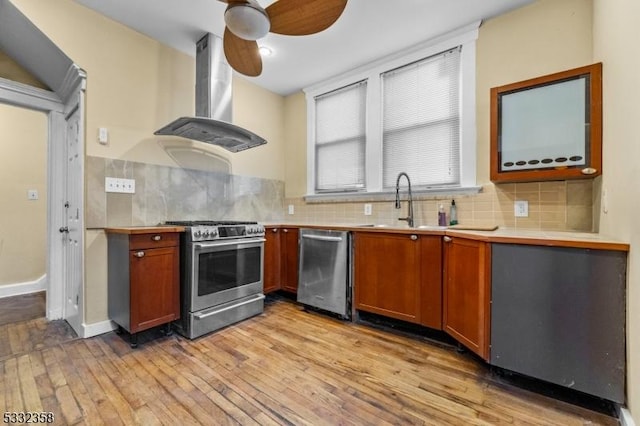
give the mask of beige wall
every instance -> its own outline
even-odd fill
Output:
[[[640,256],[637,249],[640,244],[640,227],[636,217],[640,204],[640,181],[636,172],[640,171],[638,160],[640,156],[640,133],[637,128],[637,121],[640,116],[640,106],[637,101],[640,97],[640,80],[637,73],[640,68],[640,57],[637,53],[640,34],[637,19],[640,15],[640,3],[633,0],[594,0],[594,61],[603,61],[603,162],[602,192],[607,194],[607,213],[600,212],[600,231],[631,243],[628,266],[627,319],[627,379],[628,405],[636,424],[640,424]]]
[[[39,0],[14,0],[14,4],[75,62],[87,72],[86,155],[174,166],[178,166],[163,150],[153,132],[178,117],[194,114],[195,82],[195,58],[168,47],[69,0],[59,0],[55,2],[43,2]],[[283,149],[283,98],[259,87],[244,79],[234,77],[234,122],[266,138],[268,145],[234,155],[220,148],[198,143],[203,149],[218,153],[231,161],[234,173],[267,178],[284,178]],[[106,127],[109,131],[109,143],[103,146],[97,142],[98,127]],[[176,138],[175,143],[190,145],[191,142]]]
[[[285,98],[284,110],[285,118],[284,127],[286,144],[285,151],[285,180],[286,184],[285,189],[285,196],[289,198],[300,197],[304,196],[307,191],[307,132],[306,101],[304,92],[298,92]]]
[[[477,183],[483,186],[483,192],[477,195],[456,197],[460,222],[478,225],[496,225],[513,228],[591,231],[594,227],[592,216],[592,180],[583,181],[493,185],[489,179],[489,88],[585,65],[592,63],[592,0],[539,0],[531,5],[487,21],[480,27],[477,48],[476,94],[477,100]],[[294,204],[296,213],[290,219],[304,221],[320,221],[335,220],[348,223],[378,223],[397,224],[397,212],[392,209],[389,202],[373,202],[373,216],[364,216],[362,203],[307,204],[301,198],[306,192],[306,106],[304,94],[300,92],[286,98],[285,105],[287,145],[286,154],[286,204]],[[452,197],[426,197],[415,206],[418,223],[432,224],[436,221],[438,203],[449,204]],[[514,218],[512,202],[516,200],[528,200],[530,214],[528,218]]]
[[[534,3],[509,13],[487,21],[480,27],[477,49],[476,95],[477,109],[477,181],[482,184],[489,182],[489,116],[490,88],[585,65],[592,64],[592,0],[539,0]]]
[[[0,50],[0,77],[47,90],[49,89],[45,84],[40,81],[16,62],[4,52]]]
[[[14,4],[68,56],[87,72],[86,141],[86,154],[90,156],[121,159],[154,164],[177,166],[153,136],[153,131],[180,116],[194,115],[195,58],[170,48],[94,12],[70,0],[43,2],[39,0],[13,0]],[[283,98],[240,78],[234,78],[234,122],[268,139],[267,145],[235,155],[219,148],[195,142],[199,149],[219,154],[231,161],[233,173],[275,179],[284,179],[283,130]],[[86,231],[86,257],[85,322],[89,324],[106,320],[106,243],[102,231]],[[109,143],[103,146],[97,142],[98,127],[106,127],[109,132]],[[192,142],[174,138],[170,143],[194,146]]]
[[[0,285],[23,283],[37,280],[46,273],[46,261],[47,239],[46,235],[47,203],[46,173],[47,169],[47,116],[43,113],[6,105],[0,104],[0,184]],[[27,200],[27,190],[38,190],[39,200]]]

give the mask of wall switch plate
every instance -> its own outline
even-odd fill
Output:
[[[105,192],[120,193],[128,193],[132,194],[135,193],[135,179],[129,179],[119,178],[105,177]]]
[[[527,217],[529,216],[528,211],[528,201],[524,200],[519,200],[521,201],[515,201],[514,204],[514,213],[515,217]]]
[[[27,196],[28,200],[38,200],[39,197],[38,192],[38,191],[33,189],[27,191]]]
[[[366,203],[368,204],[364,204],[364,215],[372,215],[372,204]]]
[[[104,145],[106,145],[108,142],[108,129],[106,128],[100,127],[98,130],[98,142]]]
[[[294,205],[290,204],[288,206],[288,213],[289,215],[293,215],[294,213]]]

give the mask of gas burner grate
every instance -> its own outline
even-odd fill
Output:
[[[205,220],[194,220],[192,221],[166,221],[164,225],[185,226],[222,226],[245,225],[253,225],[258,223],[254,221],[227,221]]]

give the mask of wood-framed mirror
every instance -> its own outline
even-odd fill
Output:
[[[490,157],[490,174],[492,182],[519,182],[592,178],[602,174],[602,62],[590,65],[498,87],[491,88]]]

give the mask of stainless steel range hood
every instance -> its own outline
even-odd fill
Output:
[[[156,135],[166,135],[177,136],[199,141],[214,145],[220,146],[232,152],[237,152],[265,144],[266,140],[247,130],[232,124],[232,70],[225,60],[222,39],[210,33],[197,42],[196,61],[196,117],[180,117],[154,133]]]

